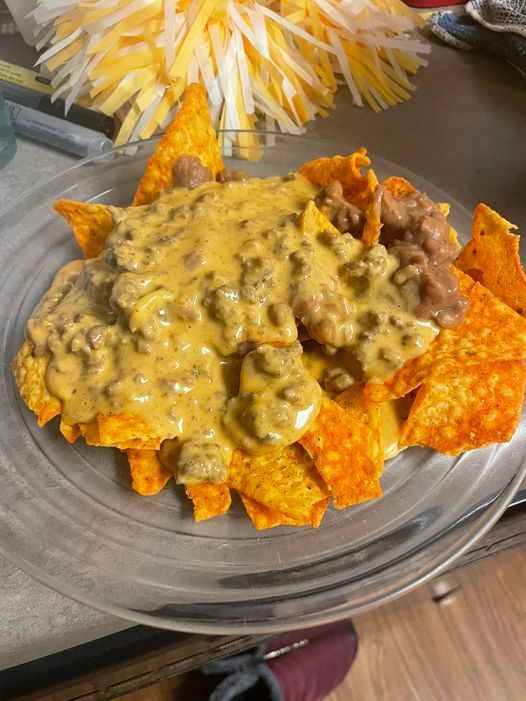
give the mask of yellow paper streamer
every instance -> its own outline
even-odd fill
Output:
[[[123,120],[115,142],[119,145],[136,138],[147,138],[162,128],[175,113],[187,83],[198,78],[206,87],[217,127],[227,129],[253,129],[261,117],[284,132],[300,134],[309,120],[329,114],[338,83],[345,82],[356,105],[368,104],[375,112],[408,99],[414,87],[408,77],[427,63],[421,56],[431,49],[414,31],[423,20],[400,0],[368,0],[360,3],[343,0],[117,0],[110,3],[106,0],[38,0],[33,14],[37,22],[51,32],[51,42],[38,61],[54,72],[54,93],[70,99],[77,94],[89,94],[94,107],[109,115],[119,114]],[[236,142],[255,158],[260,144],[253,136],[242,135]],[[224,144],[230,148],[233,139],[226,134]]]

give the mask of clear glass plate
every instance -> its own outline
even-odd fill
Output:
[[[144,498],[132,492],[126,461],[119,451],[86,447],[81,440],[71,446],[60,438],[56,420],[41,431],[20,400],[9,365],[23,339],[25,322],[59,266],[80,255],[68,227],[52,210],[52,201],[62,198],[127,205],[156,141],[134,146],[133,154],[82,162],[26,193],[0,215],[0,330],[2,366],[0,380],[0,553],[41,582],[78,601],[135,622],[192,632],[225,633],[292,629],[340,618],[398,596],[437,573],[471,545],[502,513],[524,476],[524,416],[513,442],[468,453],[454,460],[423,449],[410,449],[388,462],[382,481],[384,498],[343,511],[329,510],[320,529],[279,528],[266,532],[255,532],[237,500],[227,516],[195,525],[189,503],[170,485],[156,497]],[[229,166],[248,168],[255,175],[287,173],[308,159],[331,154],[331,145],[302,138],[260,134],[264,154],[259,162],[248,164],[229,157]],[[451,201],[446,194],[407,170],[379,158],[372,159],[379,177],[401,174],[437,201]],[[470,230],[470,216],[459,204],[452,202],[451,222],[464,238]]]

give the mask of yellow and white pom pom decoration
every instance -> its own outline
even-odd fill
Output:
[[[38,61],[53,73],[54,97],[63,97],[68,107],[81,96],[88,96],[95,108],[108,115],[118,115],[122,120],[115,145],[150,137],[173,118],[186,85],[200,80],[207,91],[215,124],[219,129],[248,130],[260,127],[299,135],[308,121],[328,114],[338,84],[346,83],[356,105],[368,104],[375,112],[409,98],[414,87],[408,76],[427,63],[421,56],[431,49],[413,30],[422,20],[400,0],[155,0],[39,0],[33,15],[41,30],[39,48],[46,48]]]

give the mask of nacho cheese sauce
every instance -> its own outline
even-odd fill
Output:
[[[368,248],[349,233],[322,232],[312,237],[303,233],[299,216],[318,190],[300,175],[201,183],[192,189],[181,187],[165,192],[151,205],[111,210],[116,224],[100,257],[71,263],[60,274],[28,323],[28,334],[35,344],[35,353],[52,352],[45,380],[49,392],[63,402],[62,418],[67,423],[89,423],[99,414],[130,412],[144,418],[160,439],[178,439],[164,444],[160,455],[175,469],[178,483],[224,482],[233,450],[238,447],[254,453],[294,443],[308,429],[319,409],[322,389],[337,394],[354,382],[389,376],[407,360],[423,353],[440,329],[433,319],[417,317],[422,302],[419,284],[409,276],[400,281],[400,258],[381,244]]]

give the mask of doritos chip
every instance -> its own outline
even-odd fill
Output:
[[[370,401],[379,403],[404,397],[417,388],[424,382],[433,363],[433,356],[428,349],[426,353],[405,363],[393,376],[387,379],[382,383],[369,382],[364,389],[364,395]]]
[[[318,470],[333,495],[336,508],[342,509],[354,504],[381,496],[379,478],[383,469],[383,450],[381,438],[381,415],[379,406],[366,400],[363,395],[363,387],[355,386],[338,396],[338,403],[325,397],[322,401],[321,409],[314,423],[299,442],[313,459]]]
[[[97,422],[99,434],[100,445],[105,446],[120,446],[127,444],[131,441],[136,441],[142,444],[149,442],[154,442],[157,449],[160,444],[160,439],[156,437],[153,430],[144,419],[134,414],[128,412],[116,413],[118,414],[100,415],[97,416]]]
[[[160,461],[157,452],[153,450],[127,450],[127,455],[130,467],[132,483],[132,488],[139,494],[143,496],[151,496],[156,494],[161,491],[173,475]]]
[[[368,177],[370,181],[370,187],[373,194],[371,200],[367,205],[365,211],[365,224],[362,236],[362,240],[365,245],[370,247],[375,245],[379,242],[382,227],[381,216],[381,203],[379,197],[376,196],[378,186],[378,182],[373,170],[371,168],[368,172]]]
[[[330,497],[328,496],[314,504],[311,514],[311,525],[316,528],[320,525],[322,521],[330,500]]]
[[[64,199],[56,201],[53,208],[68,222],[72,229],[77,243],[87,258],[97,257],[103,251],[106,240],[114,226],[114,220],[110,208],[104,205],[76,202]]]
[[[193,486],[186,487],[186,494],[192,501],[194,505],[194,518],[197,523],[223,514],[227,512],[231,504],[231,497],[229,487],[225,484],[216,484],[204,483]]]
[[[186,89],[183,102],[175,118],[158,144],[156,149],[149,161],[134,198],[133,205],[143,205],[154,201],[162,190],[172,187],[172,170],[177,158],[184,155],[198,157],[203,165],[210,170],[214,179],[223,166],[218,141],[211,120],[206,94],[201,84],[192,83]]]
[[[391,378],[382,384],[367,384],[365,391],[366,397],[372,401],[384,401],[404,396],[417,387],[425,380],[432,366],[446,363],[459,364],[463,366],[495,361],[516,360],[526,358],[526,320],[520,316],[479,284],[472,281],[467,275],[459,275],[462,292],[468,296],[469,306],[464,322],[450,329],[443,329],[424,354],[408,362]]]
[[[73,444],[82,434],[80,428],[78,424],[69,424],[62,420],[60,422],[60,431],[62,435],[68,443]]]
[[[277,451],[250,456],[242,451],[235,451],[229,471],[228,483],[230,487],[272,509],[303,523],[315,523],[319,517],[317,503],[325,499],[328,493],[309,456],[297,443]]]
[[[147,438],[139,437],[124,439],[126,433],[117,427],[117,433],[113,430],[107,430],[103,432],[102,437],[100,431],[99,418],[104,425],[107,417],[101,416],[89,423],[69,424],[62,419],[60,426],[60,431],[67,441],[71,443],[75,441],[79,436],[83,437],[87,445],[98,447],[113,447],[122,450],[134,449],[153,450],[158,450],[160,446],[160,439],[156,437],[152,438]],[[140,427],[141,418],[130,414],[118,414],[112,416],[113,426],[117,426],[117,422],[123,421],[127,426],[135,419]],[[123,437],[122,440],[117,439],[119,435]]]
[[[526,384],[526,369],[521,361],[485,362],[475,365],[436,366],[419,390],[401,434],[399,446],[419,445],[432,448],[442,453],[456,455],[464,451],[483,447],[493,443],[510,441],[520,418]]]
[[[77,424],[77,427],[85,441],[87,445],[93,446],[110,447],[115,447],[113,443],[108,446],[101,443],[101,441],[98,423],[95,419],[95,421],[87,423],[81,423]]]
[[[284,525],[298,526],[307,524],[290,518],[281,513],[262,504],[240,493],[240,497],[247,513],[254,527],[258,530],[262,530]]]
[[[480,204],[475,208],[472,229],[472,237],[453,264],[487,288],[497,297],[521,315],[526,317],[526,275],[521,263],[519,250],[520,236],[511,232],[516,226],[507,221],[484,204]]]
[[[366,148],[361,148],[349,156],[336,156],[329,158],[320,158],[306,163],[299,168],[298,172],[313,184],[320,187],[336,181],[341,183],[345,199],[356,206],[365,206],[372,198],[371,182],[367,176],[361,174],[360,168],[370,166],[370,160],[367,156]]]
[[[439,360],[455,360],[460,364],[475,364],[484,361],[522,359],[526,357],[526,321],[510,308],[499,300],[485,288],[477,283],[468,291],[469,308],[464,321],[456,327],[443,329],[429,349],[435,362]]]
[[[27,407],[37,415],[37,421],[39,428],[61,413],[61,402],[48,392],[45,382],[45,374],[50,358],[50,354],[47,350],[39,355],[34,355],[35,345],[29,340],[25,340],[21,347],[12,364],[15,379],[21,395]]]
[[[318,208],[313,200],[309,200],[305,208],[300,216],[299,224],[302,232],[306,237],[313,237],[319,233],[328,231],[340,237],[340,232]]]
[[[415,192],[416,190],[407,180],[402,177],[396,176],[391,176],[383,181],[382,186],[391,194],[396,197],[405,197]]]

